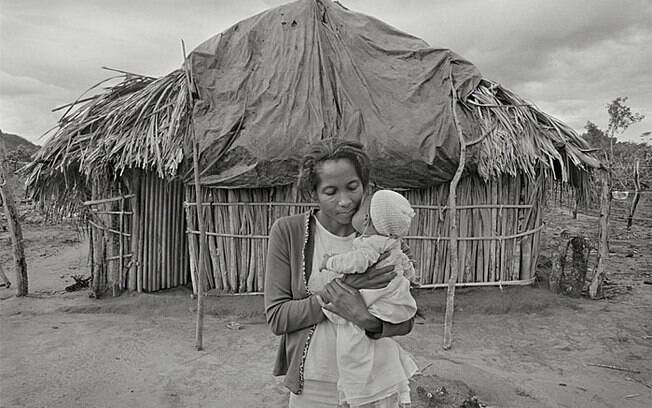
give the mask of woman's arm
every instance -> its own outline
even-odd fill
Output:
[[[381,324],[381,328],[377,331],[373,331],[365,330],[367,335],[368,336],[373,339],[377,339],[385,337],[389,337],[400,336],[406,335],[410,333],[414,325],[415,318],[414,317],[404,322],[394,324],[380,320]]]
[[[395,324],[383,321],[369,313],[368,309],[358,290],[350,286],[338,278],[327,285],[324,290],[320,295],[326,304],[324,308],[338,315],[364,329],[369,337],[375,339],[386,337],[398,336],[407,334],[411,331],[414,324],[414,318],[401,323]]]
[[[270,234],[266,264],[264,299],[267,322],[274,334],[279,335],[312,326],[325,318],[316,296],[310,296],[298,300],[293,298],[292,287],[292,278],[290,245],[291,235],[286,225],[276,222],[271,229]]]

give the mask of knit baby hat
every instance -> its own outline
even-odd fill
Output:
[[[390,235],[400,237],[407,235],[411,221],[415,214],[408,200],[399,193],[389,190],[379,190],[373,194],[370,203],[370,213],[371,220],[376,230],[383,235]]]

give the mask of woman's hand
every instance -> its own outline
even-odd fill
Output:
[[[325,286],[324,290],[319,294],[324,303],[324,309],[334,313],[351,322],[363,329],[369,332],[379,332],[382,328],[382,324],[380,320],[369,313],[367,307],[358,290],[344,283],[339,279],[335,279]]]
[[[389,283],[397,275],[394,271],[394,265],[389,265],[382,267],[377,267],[378,264],[389,256],[391,252],[387,251],[382,253],[378,260],[366,270],[366,272],[359,274],[346,274],[342,279],[345,284],[356,289],[378,289],[386,287]]]

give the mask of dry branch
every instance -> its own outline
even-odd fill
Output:
[[[12,243],[14,263],[16,274],[16,296],[27,296],[28,292],[28,283],[27,266],[25,258],[22,229],[19,220],[12,189],[13,183],[11,182],[12,174],[7,170],[6,161],[6,156],[4,142],[0,140],[0,196],[2,200]]]
[[[604,279],[605,273],[605,266],[609,251],[608,246],[608,227],[611,204],[611,176],[609,172],[604,172],[603,176],[602,185],[600,220],[600,240],[598,252],[598,262],[591,282],[589,286],[589,293],[591,298],[596,298],[598,295]]]
[[[627,372],[639,374],[640,372],[639,370],[635,370],[623,367],[618,367],[620,366],[601,364],[594,363],[590,363],[587,365],[598,367]]]
[[[444,330],[444,341],[443,348],[446,350],[450,349],[452,342],[452,324],[454,307],[455,285],[457,281],[458,271],[458,240],[456,200],[457,187],[462,175],[464,169],[466,157],[466,145],[464,136],[456,112],[458,101],[456,91],[453,84],[452,73],[449,73],[449,80],[451,85],[452,99],[452,110],[456,129],[458,134],[460,145],[460,151],[458,167],[449,186],[449,210],[448,215],[449,219],[450,243],[450,266],[451,274],[448,283],[447,297]]]

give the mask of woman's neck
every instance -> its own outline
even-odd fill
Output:
[[[320,224],[328,231],[336,236],[345,237],[352,234],[355,230],[351,224],[346,225],[340,224],[331,219],[325,217],[321,211],[317,211],[316,216]]]

